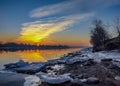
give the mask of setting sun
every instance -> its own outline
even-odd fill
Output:
[[[58,32],[64,30],[68,25],[72,23],[72,21],[63,21],[65,22],[51,23],[43,23],[45,24],[40,23],[36,22],[38,23],[33,23],[25,24],[23,28],[22,29],[21,33],[19,34],[21,34],[19,38],[18,37],[17,41],[28,43],[40,43],[43,39],[56,32]]]

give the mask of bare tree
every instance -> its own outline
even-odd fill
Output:
[[[120,18],[117,17],[115,21],[115,27],[119,38],[120,36]]]
[[[109,35],[107,31],[105,29],[103,24],[101,20],[95,20],[93,23],[94,27],[91,31],[91,40],[90,41],[94,48],[97,48],[101,46],[103,49],[104,45],[105,40],[107,40],[109,39]]]
[[[114,23],[115,28],[118,36],[118,43],[120,43],[120,18],[117,17]],[[118,45],[119,50],[120,52],[120,45]]]

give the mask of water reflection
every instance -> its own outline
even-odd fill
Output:
[[[59,58],[61,56],[70,52],[72,52],[77,51],[82,49],[79,48],[75,48],[71,49],[67,49],[55,50],[29,50],[23,51],[9,52],[1,51],[0,54],[0,69],[3,68],[3,64],[10,63],[11,62],[15,62],[21,59],[27,62],[31,62],[29,63],[34,62],[44,62],[48,60]]]
[[[34,62],[43,62],[47,61],[41,54],[39,51],[27,51],[23,52],[19,52],[18,55],[18,56],[22,58],[21,59],[27,62],[31,62],[29,63]]]

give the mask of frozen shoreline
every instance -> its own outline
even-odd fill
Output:
[[[70,82],[66,84],[79,84],[77,85],[83,84],[83,86],[87,86],[85,85],[89,82],[95,84],[95,83],[100,84],[104,84],[105,82],[103,83],[101,83],[107,79],[103,80],[104,79],[100,77],[100,75],[104,75],[106,79],[109,76],[106,76],[105,72],[108,72],[108,75],[112,76],[110,79],[112,83],[115,82],[116,85],[117,86],[118,86],[116,83],[118,83],[117,81],[118,81],[120,74],[119,75],[120,69],[120,54],[119,52],[114,50],[115,51],[104,51],[92,53],[92,48],[85,48],[85,49],[75,52],[67,54],[69,55],[64,56],[59,59],[51,60],[47,62],[43,62],[41,63],[37,62],[37,63],[26,64],[26,63],[21,61],[17,63],[7,65],[5,70],[8,70],[20,73],[27,74],[31,74],[36,76],[40,78],[40,82],[39,80],[35,83],[41,82],[41,85],[44,86],[50,86],[50,84],[60,84],[68,82]],[[109,72],[111,72],[114,74],[109,74]],[[33,86],[39,86],[37,85],[30,85]],[[29,81],[30,84],[33,81]],[[92,71],[93,72],[88,72],[88,71]],[[115,81],[116,78],[118,80],[116,81]],[[94,86],[98,86],[96,85],[91,85]],[[109,86],[113,86],[115,85],[111,85]],[[84,73],[82,72],[83,70],[84,72]],[[99,72],[100,70],[102,72]],[[89,86],[89,85],[90,84],[86,85]],[[97,73],[98,71],[98,74],[95,73]],[[75,74],[76,72],[76,76]],[[32,78],[31,80],[33,80]],[[65,86],[64,84],[63,86]],[[18,68],[15,68],[16,67]]]

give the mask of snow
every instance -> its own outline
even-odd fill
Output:
[[[49,74],[46,73],[40,72],[35,75],[39,76],[42,80],[44,82],[46,82],[52,84],[58,84],[66,82],[71,80],[70,75],[69,77],[70,73],[65,74],[61,75],[57,75],[53,74],[54,75],[47,73]]]
[[[29,75],[31,76],[25,77],[25,79],[24,86],[38,86],[42,83],[41,82],[40,78],[34,75]]]
[[[94,53],[90,51],[88,51],[84,52],[86,51],[82,52],[82,54],[84,59],[91,58],[89,59],[93,59],[97,62],[100,62],[102,60],[100,59],[110,58],[114,60],[120,61],[120,52],[114,50],[112,51],[106,51],[94,52]]]
[[[53,66],[50,67],[54,70],[60,71],[59,70],[64,68],[64,64],[57,64]]]

